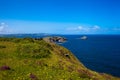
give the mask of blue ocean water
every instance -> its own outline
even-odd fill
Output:
[[[86,40],[82,40],[79,38],[83,36],[81,35],[60,35],[58,36],[62,36],[68,39],[67,42],[66,42],[62,44],[59,44],[65,47],[71,51],[86,67],[92,70],[103,73],[107,73],[115,76],[120,77],[120,35],[87,35],[88,39]],[[49,35],[37,34],[17,34],[15,35],[2,35],[2,37],[17,37],[22,38],[26,37],[39,38],[44,37]]]
[[[120,35],[87,35],[88,39],[86,40],[84,40],[78,39],[82,36],[80,35],[66,35],[65,37],[69,40],[65,43],[61,45],[67,48],[71,51],[72,51],[75,56],[88,68],[95,71],[103,73],[107,73],[112,75],[120,77]]]

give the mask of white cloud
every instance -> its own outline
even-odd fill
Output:
[[[113,28],[114,31],[120,31],[120,28]]]
[[[95,30],[97,30],[101,28],[97,25],[96,25],[92,28]]]
[[[87,32],[96,31],[100,29],[100,27],[96,25],[94,26],[84,26],[72,27],[66,29],[69,30],[74,31]]]
[[[3,23],[2,21],[1,25],[5,25],[4,21]]]
[[[1,22],[3,23],[0,23],[0,32],[3,32],[5,28],[5,23]]]
[[[76,29],[76,30],[83,31],[89,31],[89,28],[87,27],[82,26],[78,26]]]
[[[0,33],[6,33],[10,31],[7,29],[8,25],[5,25],[7,24],[3,22],[1,23],[0,24]]]
[[[0,26],[0,32],[2,32],[3,31],[5,27],[4,26]]]

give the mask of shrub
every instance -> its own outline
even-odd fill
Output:
[[[40,44],[36,44],[30,43],[32,44],[19,44],[21,45],[17,46],[17,50],[18,56],[32,58],[42,58],[49,57],[49,56],[51,53],[48,48],[44,48],[41,46],[38,45]]]
[[[22,41],[23,40],[19,38],[15,38],[11,41],[17,43],[18,43]]]
[[[10,67],[5,65],[3,66],[2,67],[1,65],[0,70],[4,71],[2,70],[10,70]]]
[[[6,46],[2,45],[0,45],[0,50],[2,48],[6,48]]]
[[[31,73],[30,76],[31,80],[38,80],[36,76],[37,75],[35,75]]]
[[[31,38],[26,38],[28,37],[24,38],[23,37],[23,41],[33,42],[35,41]]]

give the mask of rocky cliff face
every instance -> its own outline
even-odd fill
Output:
[[[23,38],[25,39],[11,38],[0,38],[0,76],[0,80],[120,80],[120,79],[107,74],[102,73],[98,73],[94,71],[92,71],[86,68],[71,52],[65,48],[54,43],[47,42],[41,39]]]
[[[67,39],[63,37],[57,36],[50,36],[52,37],[47,37],[43,38],[46,42],[50,42],[57,43],[63,43],[67,41]]]

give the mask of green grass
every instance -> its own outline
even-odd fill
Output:
[[[90,70],[85,67],[70,51],[65,48],[53,43],[48,43],[41,39],[42,40],[37,40],[30,38],[18,39],[20,38],[0,38],[0,80],[119,80],[119,78],[114,77],[110,75],[105,74],[101,74]],[[67,53],[67,57],[66,55]]]

